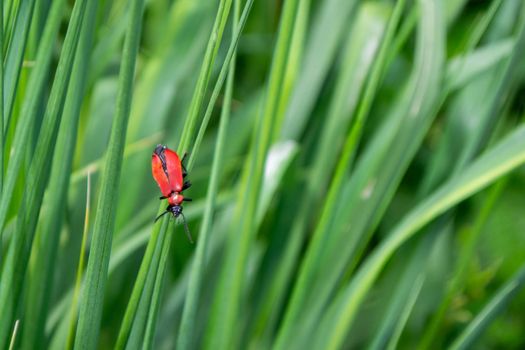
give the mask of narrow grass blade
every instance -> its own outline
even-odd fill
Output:
[[[413,281],[414,285],[403,308],[401,314],[394,330],[392,336],[389,340],[387,350],[394,350],[399,348],[399,342],[404,328],[415,305],[424,282],[424,275],[419,275],[417,279]]]
[[[406,314],[402,310],[411,310],[421,288],[425,278],[425,266],[421,266],[420,262],[427,256],[429,248],[434,241],[433,239],[437,232],[433,232],[435,234],[424,237],[411,254],[411,258],[408,262],[403,274],[399,279],[391,297],[391,300],[385,308],[383,317],[378,330],[376,331],[372,342],[367,349],[372,350],[376,350],[385,349],[390,344],[397,343],[396,330],[402,331],[403,326],[406,322],[401,321],[402,315]],[[414,281],[420,281],[415,285]]]
[[[240,37],[245,25],[252,7],[254,0],[248,0],[245,5],[243,12],[238,25],[236,25],[234,29],[234,34],[222,66],[216,83],[213,90],[212,95],[208,103],[203,120],[202,121],[196,138],[192,148],[193,148],[192,154],[198,154],[199,148],[203,138],[213,111],[216,102],[223,85],[227,78],[227,74],[231,68],[230,66],[230,62],[234,61],[235,54]],[[188,169],[192,169],[196,157],[190,157],[190,160],[188,164]]]
[[[452,217],[449,213],[438,220],[433,226],[429,227],[425,237],[418,241],[417,253],[412,255],[403,272],[403,276],[400,282],[396,285],[386,316],[382,319],[380,335],[376,336],[374,340],[373,347],[378,348],[382,347],[391,336],[390,344],[397,343],[399,336],[393,332],[397,331],[401,332],[406,320],[402,321],[400,319],[405,316],[403,309],[411,308],[415,298],[418,298],[418,294],[421,289],[421,285],[414,285],[412,281],[424,278],[426,271],[423,267],[428,265],[432,250],[436,245],[437,239],[443,235],[444,228],[451,223]],[[467,52],[471,52],[478,44],[481,38],[488,28],[501,1],[497,0],[492,3],[490,8],[476,27],[473,29],[468,41]],[[419,190],[420,197],[427,195],[429,190],[437,185],[436,180],[429,171],[423,183],[422,189]],[[463,61],[456,59],[455,63],[456,73],[460,72],[469,71],[468,64],[473,62],[467,62],[467,57],[463,57]],[[452,90],[452,86],[447,84],[443,93],[446,97]],[[434,161],[439,161],[441,155],[439,150],[433,158]],[[450,154],[451,164],[457,161],[456,155]],[[475,67],[466,74],[474,73],[478,70]],[[482,74],[483,70],[477,72],[477,74]],[[448,172],[444,176],[450,176]],[[436,347],[440,346],[433,343]],[[434,178],[434,181],[428,179]]]
[[[157,266],[161,250],[161,244],[165,239],[167,229],[169,220],[160,220],[161,226],[155,224],[152,232],[136,279],[133,288],[119,332],[115,349],[122,349],[126,348],[134,325],[141,298],[143,294],[148,294],[147,290],[152,284],[147,281],[153,274],[152,266]],[[145,323],[143,319],[141,323]],[[134,346],[139,346],[135,344]]]
[[[472,348],[472,347],[479,338],[482,333],[490,324],[499,313],[503,311],[509,300],[520,291],[525,283],[525,267],[522,267],[513,278],[508,281],[496,294],[477,316],[471,321],[467,327],[454,341],[449,348],[452,350],[460,350]]]
[[[78,316],[78,304],[82,283],[85,264],[85,254],[89,230],[90,209],[91,189],[91,185],[90,174],[88,174],[87,181],[86,207],[83,233],[77,272],[71,304],[70,309],[70,323],[66,346],[68,350],[73,348]]]
[[[13,27],[20,1],[6,1],[2,3],[4,3],[4,7],[2,15],[3,15],[3,28],[5,40],[4,39],[4,44],[1,49],[2,57],[5,57],[5,53],[11,37],[12,37]]]
[[[149,213],[147,217],[147,227],[131,229],[132,234],[124,234],[120,236],[114,241],[108,270],[109,278],[113,276],[129,262],[133,256],[139,249],[147,244],[151,236],[151,214],[154,210],[153,207],[151,211],[144,210]],[[64,297],[55,305],[49,316],[45,329],[46,333],[51,333],[53,330],[58,329],[54,333],[52,345],[53,348],[64,347],[68,328],[70,322],[69,318],[65,317],[69,308],[74,290],[72,289],[64,293]],[[185,212],[186,218],[190,221],[202,216],[205,204],[204,201],[194,201],[191,207],[186,208]],[[231,202],[233,196],[232,192],[218,195],[217,202],[217,206],[223,208],[226,204]],[[211,250],[215,252],[218,248],[216,247]]]
[[[130,127],[128,131],[128,143],[147,137],[153,133],[158,133],[162,136],[160,142],[171,147],[179,143],[191,96],[191,89],[197,76],[216,12],[216,2],[177,2],[172,3],[165,20],[166,26],[163,30],[161,42],[155,45],[154,51],[149,55],[145,56],[141,66],[141,79],[137,81],[134,103],[130,119]],[[151,182],[151,170],[146,167],[143,160],[151,154],[153,146],[127,159],[123,165],[123,172],[134,174],[127,183],[126,189],[119,198],[123,210],[119,210],[116,226],[118,231],[140,207],[139,203],[143,200],[144,184]],[[191,181],[199,183],[192,171]],[[188,148],[190,155],[195,152]]]
[[[293,0],[285,3],[279,29],[279,33],[273,58],[263,111],[256,123],[253,146],[249,155],[247,164],[244,169],[235,216],[227,245],[228,249],[220,275],[218,289],[213,303],[211,316],[205,342],[205,348],[226,349],[236,346],[235,331],[238,327],[241,293],[245,276],[246,262],[252,242],[254,238],[255,218],[260,195],[260,189],[265,161],[272,137],[276,114],[281,103],[282,96],[286,95],[283,90],[283,84],[286,74],[286,67],[292,45],[293,29],[296,18],[299,1]]]
[[[479,132],[474,135],[474,139],[466,146],[469,148],[462,153],[462,157],[458,163],[456,168],[461,168],[471,159],[480,152],[487,143],[494,129],[499,116],[498,112],[502,110],[502,108],[506,102],[506,97],[511,95],[512,91],[516,88],[517,78],[515,74],[516,70],[523,61],[522,59],[525,53],[525,21],[523,21],[518,32],[516,44],[511,57],[504,74],[498,86],[497,92],[494,96],[490,106],[483,118]],[[494,13],[499,6],[500,1],[493,1]]]
[[[208,85],[213,65],[221,42],[224,29],[226,25],[232,2],[232,0],[221,0],[213,28],[209,39],[204,58],[190,106],[185,126],[181,138],[178,150],[181,153],[188,151],[193,137],[195,127],[201,107]],[[190,158],[194,158],[194,154],[191,154]]]
[[[99,330],[101,320],[105,286],[116,212],[115,204],[118,194],[122,161],[132,97],[134,74],[140,39],[142,18],[144,4],[143,0],[135,0],[130,5],[130,16],[122,56],[116,109],[106,158],[106,162],[101,180],[101,187],[95,220],[93,228],[93,235],[86,273],[86,278],[79,309],[79,317],[74,348],[83,349],[90,349],[95,348],[98,340]]]
[[[227,79],[224,101],[224,106],[221,113],[219,128],[213,160],[206,200],[206,206],[201,226],[194,260],[191,269],[188,289],[187,289],[181,323],[177,343],[177,348],[183,350],[195,347],[195,328],[197,309],[200,297],[206,262],[207,247],[209,243],[216,198],[220,179],[224,149],[226,141],[226,133],[230,117],[230,112],[232,99],[235,68],[235,53],[229,64],[229,71]],[[239,0],[234,0],[234,13],[232,23],[232,33],[238,33],[238,24],[240,7]],[[200,130],[196,140],[202,139],[202,134]]]
[[[192,156],[188,164],[188,169],[192,169],[195,154],[198,154],[199,147],[210,118],[212,110],[223,84],[236,48],[241,34],[253,4],[253,0],[251,0],[246,3],[239,25],[233,31],[233,38],[211,97],[203,120],[200,127],[197,137],[193,146]],[[156,319],[156,314],[159,307],[159,296],[163,288],[163,280],[164,266],[158,266],[151,302],[150,313],[146,327],[146,336],[145,341],[150,346]],[[166,260],[165,255],[167,255],[171,238],[168,238],[163,244],[160,262],[162,264]]]
[[[419,344],[418,349],[429,349],[431,345],[436,344],[436,339],[439,339],[439,332],[454,297],[460,290],[463,285],[468,272],[468,267],[475,253],[476,243],[482,233],[482,229],[495,205],[497,199],[501,194],[506,182],[506,177],[495,184],[489,192],[488,197],[480,211],[473,228],[469,233],[463,248],[460,251],[457,262],[454,268],[453,276],[448,284],[443,298],[439,306],[426,327],[425,331],[422,336]]]
[[[144,319],[142,318],[135,324],[134,320],[137,312],[138,303],[145,290],[153,290],[151,283],[147,283],[147,275],[151,268],[155,267],[159,264],[153,262],[153,257],[162,252],[156,250],[157,243],[160,237],[165,244],[169,244],[170,240],[166,240],[162,239],[166,233],[166,227],[163,225],[161,229],[156,225],[144,256],[141,265],[125,315],[119,333],[116,348],[121,349],[125,347],[128,341],[133,326],[142,330]],[[184,137],[187,137],[189,142],[190,135],[198,117],[205,90],[208,84],[212,64],[213,65],[224,28],[231,3],[227,3],[221,2],[212,31],[203,63],[197,84],[190,107],[189,115],[187,119],[183,133],[183,139],[181,139],[178,149],[180,153],[188,148],[185,145]],[[243,11],[243,24],[235,34],[235,39],[230,46],[227,57],[214,91],[214,97],[209,105],[212,106],[218,94],[226,76],[227,70],[237,44],[243,26],[247,18],[253,0],[250,0],[245,7],[245,11]],[[188,169],[191,169],[191,165],[195,156],[195,152],[191,152],[190,163]],[[151,292],[145,294],[145,300],[150,300]],[[165,211],[164,202],[160,206],[159,211]],[[207,113],[211,113],[212,108],[209,107]],[[221,36],[217,41],[217,35]],[[163,250],[168,249],[163,246]]]
[[[326,176],[331,173],[340,155],[332,150],[340,148],[344,140],[345,133],[353,115],[372,63],[381,41],[385,28],[388,8],[371,4],[361,6],[356,17],[356,23],[347,39],[346,48],[340,59],[340,65],[338,77],[335,83],[335,90],[330,101],[326,118],[313,158],[313,163],[310,169],[311,175],[307,177],[305,190],[301,190],[300,208],[295,217],[281,262],[277,267],[272,266],[270,280],[262,286],[262,299],[255,326],[258,337],[265,329],[272,328],[271,323],[275,322],[280,310],[277,306],[286,296],[288,284],[292,277],[303,242],[307,238],[303,233],[317,217],[312,215],[326,190]]]
[[[33,320],[24,325],[24,334],[22,345],[23,349],[33,349],[44,342],[44,331],[52,290],[49,286],[54,279],[55,264],[59,242],[60,228],[63,221],[75,148],[75,140],[78,130],[79,115],[85,91],[85,84],[89,61],[88,59],[95,30],[94,25],[94,20],[96,13],[96,1],[88,4],[86,19],[83,24],[79,46],[79,52],[76,56],[63,113],[64,117],[58,135],[56,149],[52,166],[49,186],[45,203],[48,215],[43,220],[39,244],[33,247],[33,252],[36,256],[34,267],[31,272],[28,283],[29,295],[26,304],[26,319]]]
[[[324,334],[323,339],[318,338],[318,345],[323,344],[323,348],[330,349],[337,348],[343,340],[356,315],[357,311],[385,264],[403,243],[414,235],[424,226],[444,212],[514,169],[525,163],[525,126],[521,126],[476,160],[456,177],[442,186],[406,215],[392,231],[384,242],[378,246],[358,270],[354,278],[337,296],[329,307],[318,328],[318,334]]]
[[[447,68],[446,79],[446,91],[454,91],[461,88],[493,67],[510,56],[515,45],[515,40],[511,39],[507,39],[499,42],[493,43],[477,49],[472,52],[462,56],[456,57],[449,61]]]
[[[461,138],[465,144],[459,161],[453,165],[456,173],[469,162],[471,158],[479,153],[488,143],[493,136],[494,124],[499,120],[504,96],[512,95],[515,88],[514,77],[518,62],[525,51],[524,40],[524,32],[522,27],[521,33],[513,48],[509,62],[501,66],[506,67],[503,72],[494,70],[480,81],[468,85],[462,93],[466,95],[458,103],[476,107],[478,103],[473,103],[469,100],[473,94],[484,95],[483,91],[494,91],[487,99],[489,103],[478,109],[480,117],[476,124],[469,125],[464,132],[465,136]],[[459,261],[452,279],[446,291],[443,300],[427,326],[418,349],[426,349],[436,346],[440,339],[438,333],[453,296],[460,286],[464,277],[464,270],[472,256],[475,242],[482,228],[478,226],[471,235],[468,244],[469,248],[463,249],[459,256]],[[479,42],[501,5],[501,1],[495,0],[474,32],[470,45],[466,48],[469,50]],[[445,177],[452,163],[441,165],[441,172]],[[431,181],[436,179],[435,173],[440,173],[434,171],[424,185],[428,188]],[[458,125],[457,117],[454,113],[451,117],[451,125]],[[452,138],[457,136],[457,131],[452,130],[450,133]],[[482,212],[479,219],[486,217],[488,213]],[[496,90],[492,87],[495,81],[497,85]],[[447,144],[443,142],[443,149],[447,148]],[[486,205],[490,205],[490,200]],[[497,28],[496,24],[492,25]]]
[[[298,77],[288,105],[281,130],[281,138],[285,140],[291,139],[298,140],[303,131],[320,93],[323,83],[336,56],[339,45],[348,25],[351,21],[357,2],[352,0],[329,0],[319,3],[320,8],[315,18],[310,36],[306,41],[304,56],[300,73]]]
[[[19,171],[25,156],[25,149],[24,145],[28,139],[36,119],[40,117],[39,104],[43,96],[47,81],[54,47],[54,43],[61,21],[65,4],[65,0],[57,0],[52,2],[52,6],[49,14],[39,47],[36,59],[39,63],[34,69],[29,79],[28,85],[31,87],[25,96],[20,115],[17,123],[8,163],[4,180],[4,185],[0,202],[0,241],[6,219],[15,188],[15,184],[19,176]]]
[[[3,189],[4,175],[4,149],[5,145],[4,130],[4,101],[3,97],[4,93],[4,69],[3,64],[0,64],[0,130],[0,197]],[[3,16],[4,10],[4,4],[3,0],[0,4],[0,57],[3,63],[4,32]],[[2,236],[0,233],[0,262],[2,259]],[[3,229],[0,227],[0,231]]]
[[[354,158],[362,131],[386,68],[386,55],[390,48],[396,28],[400,20],[405,4],[404,0],[396,3],[378,50],[377,57],[372,65],[369,79],[365,87],[364,94],[357,110],[354,122],[346,139],[342,155],[339,159],[335,174],[325,201],[314,236],[300,270],[298,279],[294,287],[291,299],[285,314],[283,323],[280,328],[276,342],[276,348],[283,348],[287,342],[291,341],[294,333],[293,329],[299,325],[298,320],[305,300],[310,294],[318,305],[317,313],[320,309],[327,295],[319,295],[313,292],[313,288],[307,287],[318,266],[317,258],[322,255],[321,250],[326,239],[324,233],[328,232],[328,227],[333,215],[337,212],[336,207],[340,205],[337,199],[342,191],[343,182]],[[428,76],[420,79],[426,82],[431,81]],[[340,243],[330,239],[334,244],[341,247]],[[361,218],[365,217],[360,213]],[[344,263],[342,258],[340,263]]]
[[[139,349],[144,347],[148,342],[146,335],[149,326],[151,331],[151,325],[155,320],[157,311],[153,309],[156,307],[151,302],[154,297],[155,289],[158,280],[158,272],[165,268],[165,260],[163,266],[161,266],[161,260],[166,257],[169,251],[172,235],[166,230],[169,224],[169,220],[163,220],[160,233],[147,275],[145,279],[144,287],[141,292],[139,304],[138,304],[131,328],[130,334],[125,347],[128,350]]]
[[[155,334],[159,308],[160,308],[161,298],[162,292],[164,288],[165,273],[170,246],[170,243],[172,236],[168,234],[163,242],[159,262],[157,265],[157,270],[155,276],[155,281],[149,304],[149,311],[147,320],[142,348],[145,349],[154,349],[154,338]]]
[[[10,117],[14,103],[23,60],[24,52],[27,44],[33,12],[36,0],[28,0],[26,1],[21,1],[17,13],[16,19],[14,25],[14,32],[8,43],[9,44],[5,60],[4,69],[4,86],[3,95],[4,101],[3,105],[4,127],[4,133],[6,133],[10,126]]]
[[[19,325],[19,320],[16,320],[13,331],[11,337],[9,345],[9,350],[14,350],[17,338]]]
[[[36,226],[46,184],[49,177],[49,170],[63,109],[68,84],[72,69],[82,22],[85,16],[86,2],[82,0],[75,5],[64,43],[55,78],[47,105],[42,126],[29,171],[28,181],[32,185],[27,187],[23,197],[22,207],[19,212],[16,227],[16,231],[10,243],[7,257],[3,266],[0,287],[0,304],[8,306],[0,316],[0,348],[6,345],[1,343],[7,339],[7,333],[17,308],[33,241]],[[2,202],[6,200],[4,191]]]

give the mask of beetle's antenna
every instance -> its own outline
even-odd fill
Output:
[[[181,211],[180,215],[182,216],[183,220],[183,221],[185,232],[191,244],[192,243],[193,245],[194,241],[193,240],[187,224],[184,214]]]
[[[158,215],[154,221],[155,222],[157,222],[158,218],[159,219],[164,215],[168,213],[168,211],[163,212],[162,214]]]

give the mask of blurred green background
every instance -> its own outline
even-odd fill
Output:
[[[0,155],[0,348],[19,349],[355,349],[525,349],[525,202],[525,3],[521,0],[98,0],[2,0],[1,18]],[[167,207],[151,175],[151,152],[160,143],[189,156],[187,165],[192,186],[184,195],[194,199],[183,207],[195,244],[187,241],[180,221],[167,216],[153,224],[153,219]]]

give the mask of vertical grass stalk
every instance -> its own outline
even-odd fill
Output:
[[[231,6],[233,0],[220,0],[218,12],[215,20],[209,40],[207,45],[203,63],[199,75],[193,96],[191,101],[187,119],[183,130],[179,146],[177,150],[181,154],[189,150],[195,127],[201,108],[202,102],[207,89],[211,73],[220,44]],[[189,157],[194,158],[193,152]]]
[[[23,160],[26,155],[24,146],[28,139],[36,119],[40,117],[39,104],[44,95],[51,61],[54,49],[54,44],[60,25],[63,14],[65,0],[54,0],[52,4],[38,50],[36,60],[39,64],[35,66],[29,78],[28,84],[31,88],[25,95],[20,114],[17,122],[11,147],[10,156],[4,179],[4,184],[1,195],[0,202],[0,242],[8,211],[15,188],[15,184],[19,177],[19,173]]]
[[[26,188],[23,196],[21,210],[18,211],[18,218],[15,231],[8,250],[8,254],[3,265],[0,287],[0,305],[8,305],[0,317],[0,348],[5,346],[5,341],[15,315],[20,297],[34,235],[46,184],[49,177],[50,164],[52,159],[57,134],[62,117],[62,112],[66,95],[66,91],[71,73],[77,48],[78,40],[85,14],[86,6],[86,0],[79,0],[75,4],[56,72],[55,78],[45,112],[43,122],[28,174],[28,181],[31,185]],[[9,201],[4,190],[2,202]],[[23,153],[24,147],[19,152]],[[26,140],[18,140],[22,142]]]
[[[206,255],[215,207],[215,201],[218,191],[218,185],[220,181],[220,175],[226,139],[226,133],[229,123],[234,81],[236,59],[234,54],[230,62],[222,111],[221,114],[217,139],[213,157],[213,162],[208,187],[205,210],[200,228],[199,239],[193,263],[191,267],[190,277],[183,310],[182,319],[177,340],[177,348],[183,350],[195,348],[195,331],[196,317],[206,265]],[[234,13],[232,23],[232,32],[237,34],[240,3],[239,5],[240,0],[234,0]]]
[[[118,336],[116,347],[118,349],[123,349],[126,345],[133,327],[141,328],[143,326],[134,324],[139,302],[146,290],[155,290],[148,281],[147,276],[150,270],[155,268],[155,271],[164,271],[153,262],[155,257],[157,257],[166,249],[157,250],[157,243],[159,239],[165,244],[169,244],[172,239],[163,239],[166,234],[168,218],[163,218],[160,222],[163,226],[155,225],[137,276]],[[179,144],[178,150],[179,154],[185,152],[188,148],[190,137],[200,111],[200,106],[204,97],[205,91],[208,84],[210,74],[222,36],[231,4],[231,1],[227,0],[220,3],[208,44],[196,87],[192,99],[189,110],[189,114],[186,120],[182,138]],[[214,93],[215,98],[217,98],[220,87],[224,79],[220,79],[227,71],[228,65],[227,61],[223,66],[219,79],[216,85]],[[231,44],[226,59],[230,60],[237,45],[237,41]],[[191,169],[191,165],[195,156],[195,152],[191,152],[188,169]],[[253,0],[250,0],[245,8],[246,16],[245,21]],[[159,211],[165,211],[165,204],[161,203],[159,207]],[[147,293],[145,300],[150,300],[151,293]],[[239,30],[236,34],[237,40],[240,35]],[[142,323],[142,319],[136,322]],[[160,284],[163,279],[159,279]]]
[[[15,100],[17,88],[21,72],[24,54],[28,39],[36,0],[21,1],[20,5],[17,9],[13,32],[7,43],[8,47],[5,59],[4,70],[4,88],[3,93],[4,99],[3,103],[4,131],[5,135],[10,127],[10,118]]]
[[[80,253],[76,277],[70,310],[70,322],[68,335],[66,345],[66,349],[73,349],[74,341],[78,316],[78,304],[82,283],[85,264],[85,256],[87,241],[89,233],[90,206],[91,190],[91,174],[88,172],[87,179],[86,202],[84,225]]]
[[[4,92],[4,77],[3,56],[4,34],[3,15],[4,7],[4,3],[2,0],[0,3],[0,199],[2,192],[3,188],[4,174],[4,149],[5,145],[4,134],[4,101],[3,96]],[[0,233],[0,261],[2,261],[2,236]],[[2,229],[0,226],[0,232]]]
[[[292,0],[285,3],[279,29],[279,33],[273,58],[263,111],[256,122],[251,152],[248,157],[250,159],[245,167],[234,221],[231,226],[232,229],[228,238],[227,251],[219,282],[218,290],[215,297],[205,345],[207,348],[222,349],[228,349],[235,345],[235,331],[238,325],[241,296],[245,274],[246,263],[250,247],[254,237],[254,225],[267,151],[269,147],[278,108],[280,104],[286,65],[289,56],[294,25],[296,19],[299,0]]]
[[[362,99],[359,105],[354,122],[348,135],[343,149],[343,153],[337,164],[334,178],[330,186],[313,238],[303,262],[300,268],[299,277],[293,289],[291,300],[285,313],[284,320],[277,337],[276,346],[281,347],[292,337],[292,331],[297,324],[304,300],[308,297],[309,287],[315,268],[315,264],[323,246],[324,235],[321,233],[325,232],[331,220],[332,215],[336,212],[334,207],[341,192],[342,185],[354,158],[362,130],[367,118],[383,75],[386,69],[386,56],[391,45],[397,27],[404,9],[406,0],[400,0],[396,4],[384,34],[377,56],[372,65],[369,79],[366,84]]]
[[[140,39],[144,0],[134,0],[130,5],[130,17],[123,48],[118,87],[117,104],[108,147],[105,164],[101,179],[101,187],[93,231],[93,235],[86,273],[86,278],[79,309],[79,317],[75,342],[75,349],[93,349],[97,346],[107,274],[113,233],[115,222],[116,202],[118,195],[121,168],[132,98],[134,74]]]
[[[38,243],[33,248],[34,264],[28,279],[28,297],[26,303],[26,318],[33,321],[23,324],[23,334],[22,349],[33,349],[44,342],[44,336],[45,322],[48,314],[51,297],[53,289],[48,286],[53,284],[56,265],[56,257],[59,246],[60,227],[63,223],[69,189],[69,185],[75,148],[75,142],[78,130],[79,115],[84,96],[86,85],[86,78],[88,71],[89,55],[95,30],[94,20],[97,10],[97,2],[90,2],[87,9],[86,20],[83,21],[79,46],[70,80],[63,113],[63,119],[58,136],[45,203],[47,214],[42,220]]]

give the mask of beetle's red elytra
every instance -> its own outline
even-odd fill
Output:
[[[170,213],[176,218],[180,215],[183,219],[186,233],[189,240],[193,243],[183,212],[182,201],[191,201],[191,199],[183,196],[182,192],[191,186],[190,181],[186,180],[187,172],[183,163],[186,157],[186,153],[181,161],[176,152],[160,144],[156,146],[152,155],[152,174],[160,189],[162,194],[161,199],[168,199],[168,205],[165,212],[156,217],[156,221],[165,214]]]

